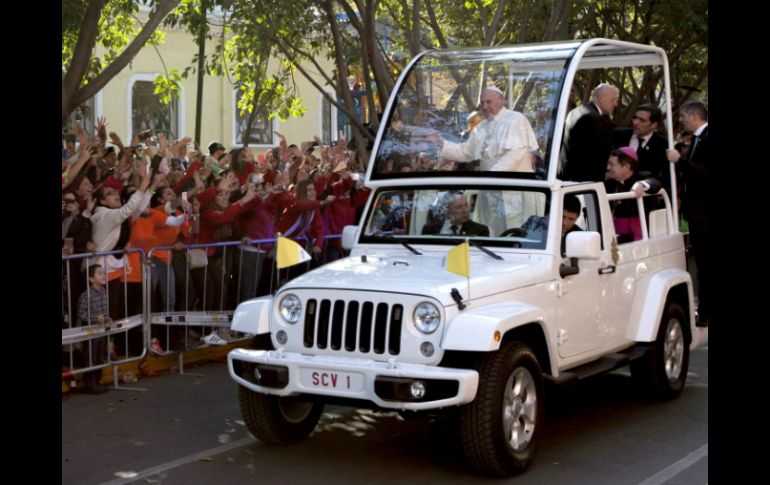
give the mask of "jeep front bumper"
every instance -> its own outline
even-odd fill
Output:
[[[305,394],[367,400],[382,408],[405,410],[425,410],[469,403],[475,398],[478,384],[478,373],[474,370],[449,368],[397,362],[394,358],[387,362],[380,362],[369,359],[335,356],[310,356],[292,352],[238,349],[234,349],[228,355],[228,366],[231,377],[239,384],[255,392],[283,396]]]

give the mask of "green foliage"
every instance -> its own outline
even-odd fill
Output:
[[[207,8],[207,12],[211,12],[218,2],[210,0],[181,0],[180,4],[164,19],[164,25],[168,27],[185,27],[196,39],[203,28],[207,39],[211,39],[211,30],[207,19],[202,16],[202,3],[205,1]]]
[[[117,58],[136,36],[143,26],[137,20],[140,4],[154,5],[154,1],[142,1],[108,0],[102,10],[99,20],[95,47],[88,64],[89,68],[81,83],[82,86],[101,72]],[[64,0],[62,6],[62,74],[66,73],[71,63],[83,20],[88,4],[85,0]],[[160,45],[165,42],[165,34],[157,30],[147,44]]]
[[[163,105],[168,105],[172,99],[178,99],[182,86],[181,82],[182,77],[177,69],[172,69],[165,75],[158,75],[154,81],[155,88],[154,93]]]
[[[409,60],[413,25],[413,0],[380,0],[370,3],[351,0],[330,0],[335,14],[359,13],[359,8],[376,8],[376,28],[373,32],[361,27],[362,17],[345,20],[338,15],[339,43],[335,42],[325,10],[326,0],[183,0],[165,20],[165,26],[186,29],[196,40],[202,31],[206,37],[209,52],[205,60],[205,71],[212,75],[225,76],[244,93],[237,108],[243,113],[257,110],[262,115],[283,119],[306,112],[295,92],[293,79],[300,65],[314,73],[321,70],[311,62],[334,58],[339,51],[348,65],[342,77],[361,76],[367,40],[375,38],[373,55],[384,66],[382,74],[388,78],[374,81],[392,83]],[[438,48],[443,40],[449,46],[481,46],[487,37],[492,45],[597,37],[606,37],[657,45],[668,52],[674,84],[707,89],[708,47],[708,0],[630,0],[611,2],[595,0],[571,0],[563,4],[563,10],[553,11],[561,2],[538,0],[467,0],[463,1],[421,0],[419,18],[419,49]],[[84,84],[115,59],[141,28],[136,19],[140,4],[154,6],[158,0],[107,0],[100,20],[96,48],[92,54]],[[88,4],[88,0],[62,0],[62,72],[66,72],[71,61],[81,23]],[[180,70],[173,69],[156,80],[156,92],[166,103],[179,94],[180,82],[198,69],[196,64]],[[210,12],[217,6],[226,13],[222,31],[213,31],[202,10]],[[627,105],[640,98],[645,84],[628,83],[624,100]],[[692,93],[674,89],[674,103],[683,101]],[[157,45],[165,41],[160,31],[154,34],[150,43]],[[503,7],[498,24],[492,24],[499,6]],[[331,69],[327,74],[334,85],[338,81]],[[652,74],[645,74],[647,82],[653,82]],[[320,88],[327,85],[327,80],[320,80]],[[191,53],[192,63],[197,59],[197,53]],[[379,85],[377,91],[388,93]]]

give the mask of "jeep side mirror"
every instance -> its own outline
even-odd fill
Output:
[[[341,243],[343,248],[347,250],[351,250],[356,240],[356,234],[359,226],[349,225],[343,228],[342,239]]]
[[[580,272],[578,264],[578,259],[599,259],[601,249],[600,242],[600,233],[593,231],[574,231],[567,234],[566,241],[566,257],[570,259],[570,264],[561,264],[559,268],[559,273],[562,278],[576,274]]]
[[[571,258],[595,260],[599,259],[601,250],[600,239],[600,233],[593,231],[574,231],[567,234],[566,241],[566,257]]]

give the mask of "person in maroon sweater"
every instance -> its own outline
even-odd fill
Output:
[[[196,244],[210,244],[227,240],[215,237],[215,230],[220,233],[236,220],[246,204],[256,196],[256,189],[250,185],[244,196],[233,203],[229,203],[231,192],[227,191],[221,191],[216,196],[202,211],[199,232],[195,240]],[[207,285],[216,291],[206,291],[205,301],[207,310],[218,309],[224,309],[227,293],[227,274],[221,270],[224,252],[210,246],[207,250],[208,261],[207,270]]]
[[[237,224],[243,237],[243,244],[240,251],[235,253],[239,258],[239,265],[240,271],[233,280],[237,287],[238,303],[270,292],[270,277],[272,273],[273,261],[272,253],[273,243],[259,243],[255,246],[250,243],[255,240],[273,239],[275,220],[270,208],[269,204],[274,195],[266,191],[264,185],[259,185],[258,195],[245,205],[237,220]]]
[[[324,239],[327,232],[319,209],[334,200],[334,196],[328,196],[323,202],[316,200],[316,193],[314,185],[308,180],[304,180],[296,185],[296,196],[282,197],[282,208],[280,217],[276,225],[276,229],[282,236],[293,239],[305,237],[313,244],[311,251],[316,256],[321,254],[324,246]]]
[[[216,178],[209,177],[210,185],[206,188],[195,193],[195,195],[202,207],[206,207],[216,197],[219,192],[226,191],[231,193],[239,188],[238,180],[231,170],[225,170]],[[206,168],[204,167],[202,173],[206,174]]]
[[[257,171],[257,166],[254,159],[253,153],[248,148],[239,148],[231,151],[231,167],[239,181],[239,185],[243,186],[249,180],[249,176]]]
[[[329,186],[334,199],[323,211],[329,234],[342,234],[343,228],[348,225],[356,225],[356,212],[358,208],[364,205],[368,197],[370,190],[363,187],[363,183],[359,180],[354,180],[347,170],[338,172],[340,178]],[[333,239],[328,246],[325,260],[334,260],[340,257],[342,248],[340,239]],[[354,186],[356,190],[351,192]]]

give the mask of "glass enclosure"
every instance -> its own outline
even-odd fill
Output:
[[[429,188],[382,189],[376,194],[374,203],[364,223],[361,241],[365,243],[385,243],[402,242],[448,244],[453,238],[458,243],[468,238],[493,246],[544,249],[549,225],[548,217],[550,192],[543,189],[519,188],[503,189],[497,188],[469,188],[453,186],[438,186]]]
[[[515,172],[517,177],[545,179],[555,114],[568,61],[579,44],[561,43],[534,49],[493,49],[427,53],[416,62],[402,84],[389,114],[386,130],[377,150],[372,179],[381,179],[402,176],[404,172],[431,172],[431,176],[460,171],[465,176],[472,172]],[[491,106],[482,103],[487,88],[487,96],[491,101]],[[508,160],[501,160],[501,154],[509,151]]]

